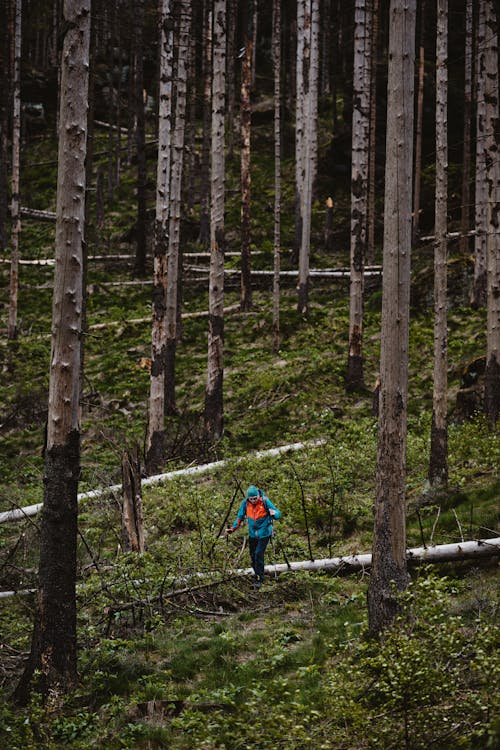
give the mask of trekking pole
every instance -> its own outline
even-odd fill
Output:
[[[283,545],[280,539],[278,537],[277,539],[277,543],[283,554],[284,559],[288,569],[291,570],[291,565],[288,559]]]

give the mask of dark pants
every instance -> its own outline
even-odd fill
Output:
[[[271,537],[269,536],[262,538],[249,538],[249,547],[252,564],[255,574],[256,579],[263,583],[264,579],[264,554]]]

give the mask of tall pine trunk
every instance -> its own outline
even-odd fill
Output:
[[[278,352],[280,344],[280,266],[281,224],[280,220],[281,208],[281,0],[273,0],[273,15],[272,38],[274,85],[274,155],[275,177],[274,222],[274,263],[273,286],[273,301],[272,348],[274,353]]]
[[[20,149],[21,127],[21,42],[22,20],[22,0],[15,0],[14,41],[13,95],[12,100],[13,111],[12,120],[12,180],[11,203],[11,255],[9,305],[8,337],[11,341],[17,338],[18,330],[18,299],[19,277],[19,237],[21,229],[20,208]]]
[[[146,161],[145,138],[145,110],[143,72],[143,53],[144,0],[134,0],[135,21],[134,36],[134,99],[136,119],[135,130],[135,140],[137,164],[137,210],[136,233],[136,248],[135,271],[140,276],[144,276],[146,272]]]
[[[423,118],[424,102],[425,57],[425,30],[426,8],[426,0],[421,0],[420,7],[420,20],[419,48],[417,102],[415,145],[415,161],[414,178],[413,201],[413,227],[412,232],[413,242],[417,241],[420,231],[420,211],[422,155]]]
[[[240,171],[241,193],[241,279],[240,302],[241,310],[246,311],[250,310],[252,303],[251,276],[251,253],[250,249],[251,237],[251,171],[250,167],[251,145],[251,98],[254,31],[253,24],[255,19],[254,12],[255,0],[251,0],[247,5],[247,15],[244,38],[244,50],[242,62],[241,81],[240,114],[240,154],[241,164]]]
[[[165,375],[167,338],[166,331],[166,298],[168,229],[170,197],[172,102],[173,49],[173,37],[172,0],[162,0],[160,21],[160,57],[158,147],[155,226],[154,237],[152,323],[152,358],[150,385],[148,430],[146,454],[146,470],[151,474],[163,467],[165,460]]]
[[[473,68],[472,61],[473,37],[473,9],[472,0],[466,0],[465,48],[464,83],[464,117],[463,140],[462,176],[461,195],[461,224],[460,251],[463,256],[468,255],[469,250],[470,208],[471,192],[470,188],[471,170],[471,134],[472,112],[472,72]]]
[[[211,133],[212,91],[211,89],[212,71],[213,15],[212,0],[204,0],[203,9],[203,47],[202,68],[203,90],[203,128],[202,143],[200,199],[200,226],[198,239],[201,244],[208,247],[210,243],[210,155]]]
[[[372,53],[372,12],[371,1],[356,0],[355,11],[352,134],[351,193],[351,235],[350,258],[350,297],[349,348],[347,361],[346,386],[349,391],[364,386],[362,348],[363,308],[363,285],[364,264],[367,251],[369,167],[370,103]]]
[[[447,439],[447,351],[448,347],[447,326],[447,180],[448,164],[447,141],[448,43],[448,0],[437,0],[436,86],[436,175],[435,198],[435,239],[434,262],[434,370],[433,403],[429,473],[429,480],[432,485],[440,484],[446,486],[448,478]]]
[[[498,5],[494,5],[493,0],[486,0],[486,10],[485,19],[487,43],[485,62],[485,96],[486,100],[485,121],[485,145],[488,207],[487,208],[487,350],[485,380],[485,412],[491,426],[497,423],[500,407],[500,152],[499,109],[498,56]]]
[[[64,9],[65,34],[63,44],[60,107],[60,135],[58,161],[56,243],[47,432],[45,455],[44,500],[41,524],[39,574],[36,618],[29,659],[15,695],[21,701],[28,699],[32,678],[45,699],[75,684],[77,676],[76,604],[77,495],[80,466],[80,428],[79,419],[80,343],[82,322],[85,197],[85,165],[87,130],[88,84],[90,27],[90,0],[65,0]]]
[[[210,218],[211,232],[211,246],[209,292],[209,315],[207,381],[205,397],[205,430],[208,441],[213,442],[221,438],[223,434],[223,371],[224,323],[223,311],[224,299],[224,267],[225,237],[224,219],[225,159],[225,99],[226,43],[225,23],[226,19],[226,0],[214,0],[213,31],[213,60],[211,166],[211,214]]]
[[[485,146],[486,138],[486,61],[487,47],[486,6],[489,0],[478,0],[478,19],[476,33],[476,156],[475,179],[475,233],[474,252],[474,278],[472,296],[472,306],[477,307],[484,307],[486,303],[487,290],[486,275],[486,247],[488,191],[487,183]]]
[[[167,260],[166,314],[166,362],[165,385],[165,410],[167,414],[176,414],[175,385],[175,360],[178,331],[177,329],[180,256],[180,230],[182,183],[187,91],[187,66],[188,58],[186,52],[189,45],[189,35],[191,19],[191,0],[180,0],[179,4],[178,53],[175,80],[175,107],[174,128],[172,137],[171,177],[169,223],[169,234]]]
[[[369,630],[376,635],[392,622],[398,610],[397,594],[406,588],[408,580],[406,557],[405,507],[406,453],[410,279],[414,100],[414,69],[416,0],[391,0],[389,35],[388,105],[387,114],[383,271],[382,330],[380,364],[380,402],[372,569],[368,593]]]

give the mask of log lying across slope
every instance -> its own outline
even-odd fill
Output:
[[[407,550],[407,558],[408,564],[435,563],[447,562],[500,556],[500,537],[427,547],[412,548]],[[340,557],[292,562],[284,564],[265,565],[265,572],[269,577],[288,572],[328,570],[344,574],[370,569],[372,556],[370,553]],[[232,576],[242,576],[253,575],[253,568],[242,568],[240,569],[226,570],[222,576],[219,572],[195,574],[181,578],[184,586],[188,580],[196,578],[212,578],[215,584],[220,576],[221,582]],[[0,599],[25,594],[34,593],[37,589],[24,589],[16,591],[6,591],[0,592]]]

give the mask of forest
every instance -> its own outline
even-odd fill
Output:
[[[500,321],[499,0],[0,0],[0,746],[8,750],[114,750],[275,748],[309,750],[496,748],[500,744],[499,564],[500,550]]]

